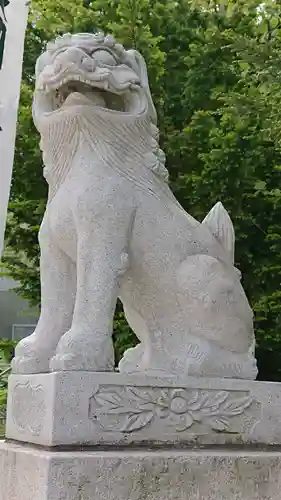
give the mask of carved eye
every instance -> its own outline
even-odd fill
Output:
[[[117,62],[114,56],[109,52],[105,50],[99,49],[98,50],[94,50],[91,54],[91,56],[96,62],[97,63],[101,65],[112,66],[116,66],[117,64]]]
[[[67,47],[62,48],[58,49],[55,53],[55,57],[56,57],[61,54],[65,52],[67,52],[65,51],[69,48]]]

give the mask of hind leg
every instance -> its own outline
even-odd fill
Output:
[[[123,373],[131,373],[135,372],[156,374],[160,372],[163,373],[172,373],[171,362],[172,362],[171,357],[163,344],[163,334],[153,327],[150,329],[144,319],[131,305],[125,304],[124,309],[125,315],[128,322],[131,327],[141,341],[141,343],[135,347],[127,350],[119,364],[119,371]]]

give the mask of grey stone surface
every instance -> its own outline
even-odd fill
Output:
[[[53,452],[21,447],[10,444],[0,444],[0,468],[1,472],[0,491],[0,500],[212,500],[280,500],[281,482],[281,453],[275,452],[201,451],[107,451],[85,452]]]
[[[67,34],[50,44],[37,61],[33,114],[41,139],[45,176],[49,185],[49,199],[40,231],[41,263],[41,315],[34,333],[17,345],[13,365],[14,373],[38,373],[63,370],[114,371],[114,354],[112,340],[112,323],[117,297],[123,302],[126,317],[141,343],[127,352],[119,367],[122,373],[163,373],[176,375],[255,379],[257,372],[254,350],[253,315],[240,281],[241,275],[234,266],[234,231],[231,219],[221,203],[217,203],[201,223],[185,212],[169,188],[164,154],[159,147],[157,119],[150,92],[145,61],[137,51],[124,49],[113,37],[99,34]]]
[[[249,444],[253,443],[266,444],[281,444],[281,428],[280,424],[281,404],[281,384],[275,383],[221,379],[192,378],[164,377],[132,376],[120,374],[81,372],[57,372],[49,374],[11,375],[9,382],[7,425],[6,436],[11,439],[49,446],[80,444],[101,444],[116,445],[144,444],[172,444],[176,445],[193,444],[202,445]]]

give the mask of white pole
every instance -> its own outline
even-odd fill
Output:
[[[0,8],[0,16],[6,27],[6,34],[2,67],[0,70],[0,179],[0,259],[2,254],[8,204],[14,156],[17,119],[22,71],[24,40],[28,16],[28,2],[25,0],[10,0],[10,4],[5,7],[6,22],[4,18],[2,10]]]

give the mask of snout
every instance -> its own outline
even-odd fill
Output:
[[[110,51],[111,50],[97,48],[86,52],[80,48],[71,46],[67,48],[59,49],[41,70],[37,76],[37,90],[44,90],[45,87],[53,88],[69,76],[73,76],[77,80],[84,80],[95,81],[95,75],[97,76],[96,80],[98,81],[108,77],[108,75],[118,67],[118,62]]]
[[[71,47],[59,53],[54,57],[53,67],[55,74],[69,67],[74,67],[80,68],[86,71],[94,71],[96,68],[96,64],[95,60],[86,54],[80,49],[75,47]]]

